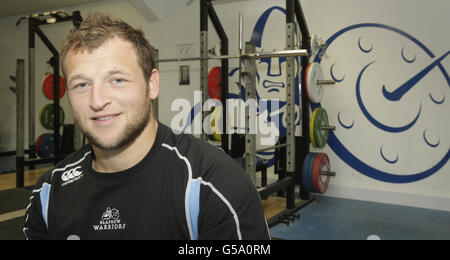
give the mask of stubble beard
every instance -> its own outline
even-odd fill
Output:
[[[98,148],[102,150],[108,151],[117,150],[125,147],[131,144],[144,130],[148,125],[150,121],[151,117],[152,105],[150,101],[144,105],[144,109],[137,116],[136,120],[127,125],[123,131],[118,135],[117,139],[109,143],[105,141],[101,140],[101,138],[92,131],[88,130],[86,126],[82,124],[78,117],[74,114],[74,119],[75,123],[80,129],[90,143]]]

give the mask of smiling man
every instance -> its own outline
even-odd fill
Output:
[[[74,115],[75,122],[89,140],[89,144],[65,159],[41,178],[35,186],[26,215],[24,233],[27,239],[270,239],[260,199],[255,187],[240,166],[220,150],[189,135],[176,135],[167,127],[155,120],[153,114],[152,103],[159,95],[159,72],[154,67],[152,48],[145,38],[142,31],[134,29],[122,21],[102,14],[93,13],[78,27],[72,29],[63,46],[62,55],[63,72],[67,81],[69,101]]]

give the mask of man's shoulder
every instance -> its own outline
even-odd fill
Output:
[[[221,147],[211,144],[198,138],[191,134],[187,133],[182,133],[174,131],[171,131],[170,138],[166,138],[163,144],[164,147],[175,149],[181,154],[187,157],[198,158],[207,157],[211,159],[212,158],[218,157],[218,159],[222,159],[228,156],[222,149]]]
[[[213,176],[224,172],[243,173],[243,168],[220,147],[202,140],[190,134],[178,133],[172,133],[170,138],[166,139],[162,146],[170,150],[174,151],[176,155],[191,167],[193,172],[193,178],[201,177],[205,180],[206,179],[216,178]]]
[[[51,185],[55,183],[59,179],[55,177],[62,177],[63,174],[80,166],[91,154],[92,150],[90,145],[86,145],[79,150],[68,155],[61,161],[57,163],[54,167],[50,169],[40,178],[36,184],[36,187],[42,186],[43,182]]]

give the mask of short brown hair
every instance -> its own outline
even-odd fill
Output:
[[[95,12],[88,15],[88,17],[77,27],[72,28],[66,40],[64,41],[61,54],[62,68],[65,76],[64,61],[70,51],[92,51],[98,48],[108,40],[118,37],[123,40],[131,42],[135,48],[139,63],[143,71],[144,76],[147,81],[150,77],[154,66],[154,59],[152,55],[154,49],[146,39],[142,30],[133,28],[122,20],[115,18],[113,18],[106,14]]]

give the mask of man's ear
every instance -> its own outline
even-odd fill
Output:
[[[151,100],[156,100],[159,95],[160,79],[159,72],[157,69],[153,69],[151,75],[149,79],[149,96]]]

